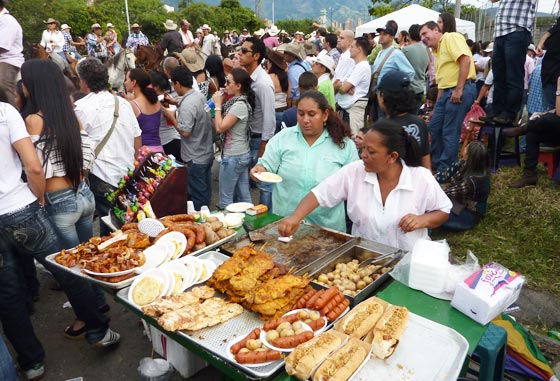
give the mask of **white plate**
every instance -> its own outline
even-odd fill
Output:
[[[268,172],[261,172],[259,173],[255,173],[254,175],[256,178],[262,182],[271,183],[279,183],[283,181],[282,177],[274,173]]]
[[[161,222],[156,219],[152,218],[143,218],[138,224],[138,230],[145,234],[146,234],[151,237],[156,237],[159,233],[165,229],[165,227]]]
[[[115,277],[129,274],[133,272],[137,269],[137,267],[117,272],[107,273],[102,273],[94,272],[90,270],[84,268],[83,271],[87,273],[87,274],[104,277],[110,278],[111,277]]]
[[[191,286],[197,283],[199,277],[202,272],[202,266],[199,259],[196,257],[190,256],[186,256],[179,259],[179,262],[183,263],[183,264],[187,269],[191,276],[190,280]]]
[[[161,237],[157,242],[157,244],[170,242],[175,245],[175,249],[173,254],[171,258],[172,259],[178,258],[182,254],[185,249],[187,245],[187,240],[185,235],[179,232],[174,231],[166,234]]]
[[[162,291],[160,296],[164,296],[167,291],[169,284],[169,279],[165,271],[158,269],[152,269],[143,273],[136,278],[130,287],[128,293],[128,299],[131,304],[140,309],[142,308],[134,302],[132,295],[134,289],[141,280],[148,276],[154,278],[161,283],[162,287]]]
[[[135,269],[136,274],[140,274],[146,271],[159,266],[167,260],[167,246],[164,242],[164,244],[156,244],[146,248],[143,252],[146,259],[144,265]]]
[[[245,213],[230,213],[226,214],[223,221],[222,221],[227,227],[228,228],[236,228],[241,226],[245,217]]]
[[[321,316],[320,319],[322,319],[324,323],[323,326],[314,331],[316,336],[317,335],[322,332],[326,329],[328,322],[326,316]],[[304,308],[302,309],[298,309],[290,311],[283,315],[283,317],[291,315],[295,313],[299,313],[299,311],[313,311],[320,312],[315,310]],[[306,324],[308,323],[303,322]]]
[[[234,203],[227,206],[226,205],[226,209],[228,212],[235,213],[243,213],[248,209],[254,206],[254,204],[247,202],[241,202],[237,203]]]
[[[241,338],[238,337],[232,340],[227,344],[226,351],[226,356],[232,361],[244,367],[251,368],[255,368],[265,366],[274,363],[283,361],[283,359],[261,363],[251,364],[242,364],[237,362],[233,353],[231,353],[230,348],[235,344],[240,341],[252,331],[252,330],[240,336]],[[263,330],[261,328],[261,334]]]
[[[212,275],[214,271],[217,267],[215,263],[209,260],[199,259],[199,267],[200,271],[199,271],[197,279],[194,283],[197,284],[203,283],[207,281]]]
[[[165,291],[165,296],[169,296],[173,295],[173,293],[175,286],[175,278],[172,272],[165,269],[162,269],[166,275],[168,279],[168,286],[166,292]]]
[[[267,338],[266,340],[266,333],[268,332],[263,329],[261,331],[260,337],[259,337],[264,345],[269,348],[272,349],[282,352],[292,352],[295,348],[296,347],[288,348],[279,348],[268,342]],[[302,327],[307,331],[312,331],[312,329],[306,324],[302,322]]]
[[[191,279],[191,275],[183,264],[178,263],[174,262],[169,262],[163,265],[161,268],[166,271],[172,274],[176,273],[180,275],[182,279],[182,283],[177,293],[181,293],[192,284]],[[178,285],[174,284],[174,289]],[[175,281],[175,276],[174,279]]]

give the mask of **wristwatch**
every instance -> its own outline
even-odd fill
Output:
[[[556,92],[556,96],[560,96],[560,90],[557,90]]]

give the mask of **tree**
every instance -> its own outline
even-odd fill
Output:
[[[317,21],[308,18],[301,20],[281,20],[277,22],[278,29],[283,29],[290,34],[297,32],[295,31],[300,31],[304,33],[304,34],[308,34],[317,29],[312,26]]]

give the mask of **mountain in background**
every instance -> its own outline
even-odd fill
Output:
[[[370,17],[368,13],[368,9],[372,4],[371,0],[356,0],[351,3],[351,8],[346,5],[348,3],[338,0],[291,0],[288,4],[280,0],[275,0],[274,13],[274,20],[279,20],[292,19],[296,20],[308,18],[319,20],[321,8],[326,10],[327,21],[330,25],[331,18],[343,24],[348,18],[356,20],[360,18],[365,21],[369,21]],[[272,19],[272,0],[261,0],[261,18]],[[255,0],[240,0],[241,5],[254,10],[255,8]],[[176,8],[180,0],[164,0],[165,3]],[[208,0],[203,3],[216,6],[220,4],[220,0]]]

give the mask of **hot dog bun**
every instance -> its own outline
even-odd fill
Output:
[[[388,358],[393,354],[406,327],[408,319],[409,312],[406,307],[390,306],[377,323],[374,328],[372,346],[374,355],[379,358],[384,359]]]
[[[350,338],[348,342],[320,365],[313,375],[312,381],[347,381],[362,363],[368,355],[368,352],[365,347],[366,344],[354,338]]]
[[[294,375],[303,380],[308,379],[311,375],[313,369],[346,341],[347,336],[339,332],[333,331],[327,331],[309,341],[299,345],[289,355],[285,361],[286,372],[290,375]]]
[[[335,325],[335,329],[355,338],[359,339],[367,335],[370,330],[372,330],[376,323],[383,314],[388,305],[386,302],[376,297],[372,297],[359,304],[355,307]]]

